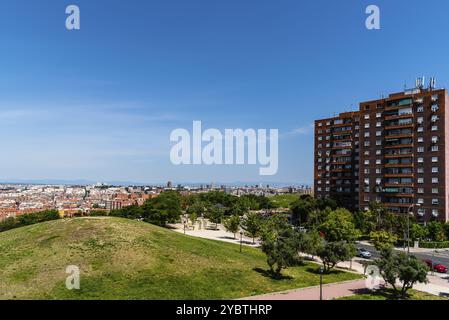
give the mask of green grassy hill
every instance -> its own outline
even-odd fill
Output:
[[[257,249],[245,248],[243,254],[239,253],[239,246],[221,242],[189,237],[142,222],[113,218],[78,218],[52,221],[16,229],[0,233],[0,299],[230,299],[300,287],[315,285],[319,283],[319,276],[315,273],[316,265],[310,264],[285,270],[284,274],[290,277],[282,280],[274,280],[266,276],[262,270],[266,270],[265,256]],[[67,265],[78,265],[81,270],[81,289],[72,291],[65,288],[66,270]],[[357,275],[341,272],[336,272],[325,277],[325,282],[342,281],[359,277]]]

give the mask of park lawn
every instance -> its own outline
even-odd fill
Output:
[[[273,202],[273,203],[282,208],[289,208],[291,204],[295,201],[299,199],[299,194],[282,194],[280,195],[275,195],[269,199]]]
[[[302,266],[295,267],[282,271],[285,276],[282,280],[274,280],[266,275],[267,264],[264,254],[257,248],[244,247],[244,253],[240,253],[238,245],[217,241],[190,237],[142,222],[117,218],[104,217],[57,220],[20,228],[0,233],[0,299],[165,299],[231,299],[315,285],[319,284],[319,276],[316,271],[318,265],[307,262]],[[81,273],[80,290],[69,290],[65,288],[66,268],[70,265],[79,266]],[[324,277],[324,282],[329,283],[357,279],[362,276],[341,271],[336,271]]]
[[[350,296],[337,299],[339,300],[393,300],[394,298],[393,293],[392,295],[392,290],[388,289],[384,289],[382,290],[374,291],[365,293],[357,294]],[[428,293],[415,290],[409,290],[409,300],[449,300],[443,297],[433,295]]]

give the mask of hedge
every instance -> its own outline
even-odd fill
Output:
[[[419,245],[420,248],[437,249],[449,248],[449,241],[443,241],[441,242],[420,242]]]
[[[21,227],[38,223],[46,221],[55,220],[61,218],[57,210],[47,210],[41,212],[26,214],[8,218],[0,222],[0,232],[6,231],[12,229]]]

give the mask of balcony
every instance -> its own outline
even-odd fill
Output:
[[[383,204],[387,207],[397,207],[408,208],[414,203],[392,203],[386,202]]]

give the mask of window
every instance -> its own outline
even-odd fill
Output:
[[[365,160],[364,163],[365,165],[369,165],[370,164],[370,160]]]
[[[365,185],[369,185],[370,184],[370,180],[371,179],[368,178],[364,179],[364,181]]]
[[[382,125],[382,123],[380,122],[376,122],[376,127],[381,127]]]
[[[417,201],[417,203],[423,205],[424,203],[424,199],[422,198],[418,198]]]
[[[437,143],[438,141],[438,137],[436,136],[432,136],[432,143]]]
[[[382,169],[380,168],[376,168],[376,174],[381,174],[382,173]]]
[[[439,149],[438,145],[434,145],[432,146],[431,147],[431,151],[435,152],[439,150]]]
[[[417,128],[417,132],[423,132],[424,130],[425,129],[421,126]]]
[[[367,202],[371,201],[370,200],[370,197],[366,195],[364,197],[364,201]]]
[[[424,158],[420,157],[417,159],[418,164],[419,163],[423,163],[424,162]]]
[[[417,171],[419,174],[423,174],[424,172],[424,168],[421,167],[417,169]]]
[[[438,217],[439,215],[439,210],[437,209],[432,209],[432,214],[434,217]]]
[[[364,117],[365,121],[366,120],[370,119],[370,115],[369,114],[365,114]]]
[[[418,153],[423,153],[424,151],[424,147],[418,147],[417,150]]]
[[[370,146],[370,142],[369,141],[365,141],[364,144],[365,147],[369,147]]]
[[[370,124],[369,123],[365,123],[365,127],[364,125],[365,129],[366,129],[370,128]]]
[[[418,178],[417,181],[418,184],[423,184],[424,182],[424,178],[420,177],[422,178]]]
[[[431,131],[438,131],[438,126],[437,125],[433,125],[431,128]]]
[[[438,173],[439,172],[439,168],[437,167],[432,167],[432,173]]]
[[[418,124],[422,124],[424,122],[424,118],[423,117],[419,117],[418,116],[417,121]]]
[[[382,114],[380,113],[376,113],[376,118],[381,118]]]
[[[365,132],[364,135],[365,139],[366,138],[370,137],[370,132]]]
[[[438,161],[438,157],[432,157],[432,163],[437,163]]]
[[[381,183],[381,178],[376,178],[376,185],[380,185]]]
[[[439,183],[439,179],[437,178],[432,178],[432,183],[434,184],[438,184]]]
[[[419,137],[417,138],[419,139],[417,139],[419,143],[423,143],[424,142],[424,138],[421,136]]]
[[[438,194],[439,193],[439,189],[437,188],[432,188],[432,194]]]
[[[382,131],[376,131],[376,136],[378,137],[382,135]]]
[[[417,191],[418,194],[423,194],[424,192],[424,188],[418,188]]]
[[[376,165],[378,165],[382,164],[382,163],[381,159],[376,159]]]
[[[382,140],[376,140],[376,146],[378,146],[382,145]]]
[[[419,208],[418,211],[418,215],[423,216],[425,215],[425,209],[421,208]]]
[[[431,111],[434,112],[438,111],[439,109],[438,105],[435,104],[431,106]]]
[[[376,155],[381,155],[382,153],[383,152],[379,149],[376,150]]]
[[[424,112],[424,108],[422,105],[417,107],[417,112],[421,113]]]
[[[370,169],[364,169],[364,174],[369,174],[370,173]]]

